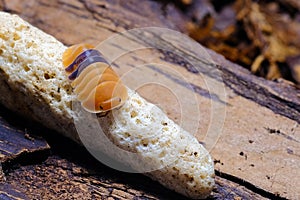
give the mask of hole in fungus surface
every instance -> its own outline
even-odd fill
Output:
[[[170,129],[168,127],[164,127],[163,130],[164,131],[168,131]]]
[[[65,109],[64,108],[64,106],[62,105],[58,105],[58,108],[61,110]]]
[[[9,35],[8,37],[9,34],[7,33],[5,34],[0,34],[0,38],[6,41],[9,39]]]
[[[164,151],[162,151],[159,155],[160,158],[162,158],[166,156],[166,152]]]
[[[139,114],[135,111],[132,111],[130,114],[132,119],[133,118],[134,118]]]
[[[50,79],[50,76],[47,72],[46,74],[45,72],[44,77],[46,80]]]
[[[50,57],[54,57],[55,55],[52,53],[48,53],[49,58]]]
[[[56,101],[60,102],[61,100],[61,96],[60,95],[53,92],[50,93],[50,94]]]
[[[136,119],[136,124],[141,124],[141,120],[140,119]]]
[[[154,145],[160,142],[156,139],[152,139],[151,142],[152,145]]]
[[[55,78],[56,74],[54,74],[44,73],[44,77],[46,80]]]
[[[168,123],[163,121],[160,123],[164,126],[167,126],[168,124]]]
[[[175,167],[171,168],[174,169],[172,170],[178,172],[179,170]]]
[[[28,67],[29,66],[24,64],[23,67],[24,71],[26,72],[30,71],[30,68]]]
[[[15,41],[22,39],[21,38],[19,34],[15,33],[14,32],[13,39]]]
[[[187,175],[189,174],[184,174],[185,178],[189,181],[191,177],[192,176]]]
[[[145,139],[144,139],[141,141],[143,146],[146,147],[149,145],[149,141]]]
[[[13,62],[13,58],[14,57],[10,56],[9,55],[8,60],[10,63]]]
[[[126,133],[125,131],[124,136],[127,138],[131,137],[131,134],[127,132]]]
[[[31,42],[27,42],[26,44],[26,48],[36,47],[37,46],[32,40]]]
[[[137,102],[138,105],[142,105],[142,102],[140,100],[136,99],[135,102]]]

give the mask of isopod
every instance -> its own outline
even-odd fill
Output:
[[[128,97],[127,88],[121,81],[119,77],[109,64],[103,57],[103,56],[93,45],[87,44],[77,44],[68,48],[63,54],[63,65],[73,88],[78,100],[80,101],[83,108],[89,112],[96,113],[105,112],[119,107],[123,105]]]

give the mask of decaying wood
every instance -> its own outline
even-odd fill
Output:
[[[175,53],[147,50],[140,52],[135,52],[118,60],[115,64],[119,67],[119,73],[125,73],[135,65],[148,63],[152,61],[165,64],[182,74],[189,82],[193,89],[188,91],[197,95],[200,112],[206,116],[201,118],[199,129],[196,136],[206,143],[205,134],[211,122],[211,102],[215,102],[219,105],[226,105],[226,116],[221,133],[215,145],[210,148],[212,156],[216,159],[216,170],[218,171],[217,186],[212,197],[224,198],[227,194],[230,200],[236,196],[248,199],[259,198],[255,193],[271,198],[286,198],[295,199],[299,198],[299,184],[297,174],[300,169],[299,145],[300,141],[300,106],[299,91],[294,87],[284,82],[272,82],[253,76],[246,70],[226,60],[221,56],[213,52],[208,51],[213,61],[204,60],[194,53],[192,49],[183,49],[180,41],[165,41],[163,36],[154,35],[150,32],[146,38],[141,38],[137,35],[129,40],[133,41],[138,38],[146,46],[160,45],[177,47]],[[183,21],[174,23],[180,14],[174,10],[172,15],[168,14],[168,10],[162,9],[158,2],[146,1],[142,4],[137,5],[134,1],[98,1],[94,0],[76,1],[38,1],[2,0],[1,6],[4,10],[19,14],[34,25],[53,35],[66,44],[85,42],[98,43],[110,37],[113,33],[136,27],[155,26],[171,28],[184,31]],[[26,190],[33,184],[48,180],[50,185],[60,184],[54,191],[63,190],[59,195],[73,195],[73,191],[79,191],[76,195],[105,195],[109,197],[114,197],[113,191],[117,191],[119,197],[154,198],[160,198],[179,197],[155,184],[146,178],[138,175],[129,175],[114,171],[104,167],[85,167],[83,161],[74,162],[69,156],[61,157],[54,156],[41,163],[22,167],[6,172],[9,188],[15,188],[18,181],[25,181],[23,188],[16,187],[27,195]],[[222,80],[218,77],[209,77],[219,82],[224,82],[228,99],[223,99],[216,94],[211,94],[207,87],[200,77],[208,69],[218,69],[221,73]],[[161,103],[164,108],[175,121],[180,114],[178,109],[164,99],[164,91],[157,89],[153,95],[147,97],[154,99],[156,103]],[[158,71],[153,68],[150,73],[156,74],[158,78],[166,77],[172,81],[171,85],[184,88],[180,81],[163,71]],[[180,55],[184,58],[189,57],[202,66],[195,69],[182,61],[175,55]],[[54,192],[45,190],[44,186],[43,194],[52,196]],[[32,176],[31,180],[25,180],[25,175]],[[33,169],[37,171],[38,175],[31,174]],[[54,171],[53,167],[58,167],[60,171]],[[121,183],[121,188],[113,185]],[[195,111],[190,112],[191,119]],[[165,20],[164,17],[169,17],[170,21]],[[143,79],[142,75],[137,80]],[[57,151],[59,155],[63,151]],[[77,168],[74,173],[73,167]],[[66,179],[68,183],[63,184]],[[91,169],[95,170],[90,174]]]
[[[193,82],[189,82],[193,88],[193,92],[204,98],[199,101],[200,107],[200,113],[211,114],[210,105],[212,101],[219,105],[226,104],[226,117],[221,135],[219,135],[218,141],[212,148],[212,155],[221,162],[217,163],[216,168],[224,173],[233,175],[246,183],[254,186],[257,190],[262,191],[267,194],[282,194],[283,197],[296,198],[298,189],[292,185],[297,182],[294,176],[300,168],[296,165],[292,164],[295,160],[295,153],[299,148],[299,129],[297,105],[299,105],[296,88],[288,87],[293,92],[287,93],[275,94],[274,90],[287,87],[283,84],[274,83],[255,77],[245,70],[225,60],[220,56],[210,52],[212,61],[207,60],[202,54],[198,55],[192,46],[188,50],[181,44],[182,40],[172,40],[167,33],[156,34],[150,30],[145,35],[137,31],[132,35],[124,34],[124,38],[128,38],[133,41],[138,41],[144,45],[161,49],[171,46],[176,47],[173,53],[162,53],[158,57],[169,62],[173,63],[172,68]],[[229,99],[222,99],[222,95],[217,94],[209,90],[205,84],[199,80],[199,76],[204,74],[208,76],[218,82],[224,82],[227,86],[226,91],[229,96]],[[115,63],[125,70],[127,66],[134,65],[128,57],[141,58],[145,59],[139,63],[135,60],[137,66],[142,63],[149,63],[148,57],[151,57],[151,61],[155,63],[162,63],[159,59],[155,60],[153,57],[154,53],[150,52],[141,54],[136,53]],[[175,85],[184,89],[188,89],[179,79],[168,73],[168,71],[158,70],[153,67],[153,76],[160,80],[166,77],[174,82],[167,86]],[[214,121],[201,118],[201,124],[197,135],[200,141],[207,129]],[[164,92],[157,89],[153,95],[154,88],[148,98],[154,98],[157,104],[164,101]],[[170,111],[170,116],[175,119],[180,115],[179,110],[175,108],[174,104],[166,102],[165,109]],[[275,114],[278,110],[282,112],[286,110],[290,110],[290,114],[296,112],[294,116],[290,115],[294,120]],[[112,47],[111,52],[117,52],[117,44],[121,40],[113,41],[108,40]],[[177,58],[184,58],[195,61],[193,63],[202,63],[195,66],[192,66]],[[136,82],[142,82],[145,77],[141,75],[134,78]],[[197,111],[189,110],[190,116],[197,116]],[[293,103],[291,105],[285,103],[286,98]],[[209,134],[204,142],[211,142]],[[247,99],[239,95],[250,97],[254,102]],[[220,70],[222,79],[218,74],[216,68]],[[151,72],[147,71],[146,75],[151,76]],[[260,103],[266,106],[260,106],[256,103]],[[209,150],[211,144],[207,144]],[[282,170],[282,173],[278,173],[278,170]],[[282,181],[285,186],[281,186]],[[185,109],[190,108],[187,105]]]
[[[0,106],[0,163],[6,162],[10,160],[16,159],[26,155],[27,154],[37,154],[43,152],[44,155],[50,148],[47,142],[42,138],[36,138],[35,136],[31,136],[26,127],[20,128],[15,125],[17,120],[15,115],[11,115],[7,110]]]
[[[59,135],[52,133],[52,136],[48,135],[47,139],[52,147],[52,151],[57,155],[51,156],[43,161],[38,161],[34,159],[36,163],[27,164],[8,161],[3,162],[6,176],[5,182],[0,183],[0,198],[5,197],[13,199],[38,199],[42,197],[49,199],[130,199],[184,199],[186,198],[171,191],[167,190],[150,179],[138,174],[122,173],[101,164],[96,160],[83,148]],[[238,184],[222,178],[218,177],[216,180],[217,184],[210,198],[217,199],[264,199],[263,197]],[[18,132],[10,132],[12,136],[21,134]],[[26,159],[32,159],[29,154]]]
[[[186,199],[186,198],[166,189],[147,178],[141,175],[127,174],[122,174],[100,166],[96,172],[90,172],[85,168],[64,159],[57,157],[49,157],[44,163],[35,165],[23,166],[13,172],[8,174],[4,189],[0,190],[3,194],[6,192],[16,197],[21,194],[30,199],[35,199],[42,196],[53,199],[107,199],[105,198],[120,199]],[[216,199],[264,199],[264,198],[233,182],[218,177],[216,180],[217,184],[211,198]],[[18,191],[18,194],[12,194],[11,190]],[[45,183],[45,178],[52,180]],[[139,184],[142,179],[144,184]]]

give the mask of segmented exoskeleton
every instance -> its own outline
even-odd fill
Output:
[[[95,113],[104,112],[118,107],[122,105],[126,100],[128,96],[127,89],[125,85],[121,81],[119,77],[116,73],[110,66],[108,62],[104,59],[102,54],[91,45],[89,44],[78,44],[70,47],[64,52],[62,60],[69,79],[72,83],[71,84],[74,89],[75,94],[77,94],[77,98],[81,103],[84,109],[90,112]]]

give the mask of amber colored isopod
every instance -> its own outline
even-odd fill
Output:
[[[121,81],[119,77],[114,70],[113,70],[100,52],[93,47],[95,46],[88,44],[78,44],[70,47],[63,53],[63,57],[62,59],[65,70],[69,76],[69,80],[73,82],[71,84],[78,99],[85,110],[92,113],[98,113],[108,111],[119,107],[124,104],[128,96],[127,89],[125,85]]]

